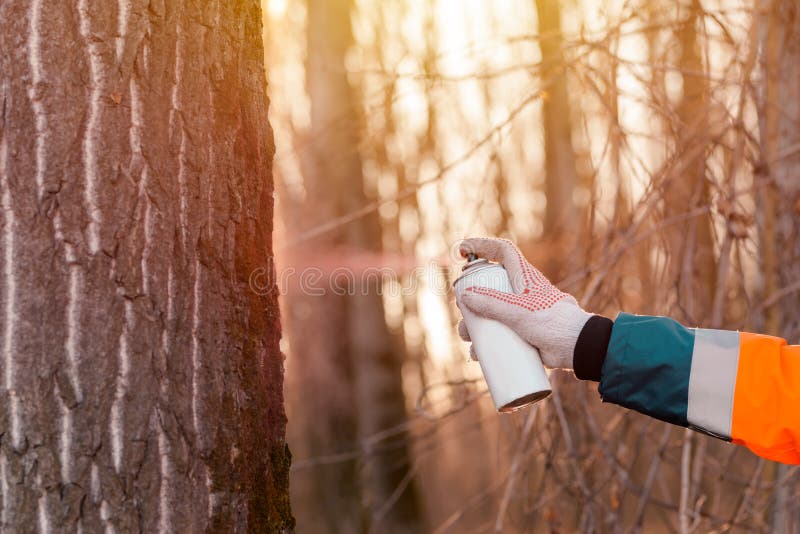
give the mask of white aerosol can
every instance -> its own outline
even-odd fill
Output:
[[[454,281],[455,295],[496,408],[501,412],[511,412],[538,401],[548,396],[551,392],[550,384],[538,351],[515,333],[511,328],[497,321],[478,316],[460,303],[463,295],[467,287],[485,287],[509,293],[513,291],[507,272],[501,265],[470,255],[468,263],[463,267],[461,276]]]

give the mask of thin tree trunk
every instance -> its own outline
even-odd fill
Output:
[[[544,68],[542,78],[550,81],[543,102],[543,123],[545,147],[545,184],[546,208],[543,229],[543,236],[551,251],[544,265],[545,274],[555,279],[561,278],[565,264],[562,259],[567,257],[566,251],[581,221],[572,198],[578,180],[572,138],[571,116],[565,60],[562,48],[561,25],[561,15],[559,2],[548,0],[536,0],[538,19],[539,41]]]
[[[327,368],[334,367],[333,375],[342,379],[327,389],[314,388],[318,404],[332,392],[336,400],[336,412],[343,424],[336,428],[321,420],[327,411],[323,406],[308,424],[315,425],[319,440],[317,454],[327,445],[367,443],[366,439],[383,430],[396,427],[406,421],[405,402],[401,379],[402,359],[398,347],[385,322],[380,277],[355,272],[353,294],[316,297],[309,302],[309,312],[328,334],[323,337],[330,346],[307,351],[296,345],[295,357],[318,361],[328,358]],[[312,147],[304,179],[309,205],[316,212],[307,214],[306,224],[314,224],[355,210],[366,204],[359,146],[360,119],[354,94],[345,70],[345,55],[352,42],[349,0],[308,0],[307,85],[311,103],[311,125]],[[418,528],[420,519],[413,480],[405,477],[412,467],[405,433],[401,432],[392,439],[370,444],[365,453],[360,477],[354,462],[328,468],[325,476],[314,482],[321,503],[325,504],[329,530],[342,531],[340,520],[343,514],[353,531],[371,528],[377,531],[400,532]],[[309,245],[321,249],[332,245],[363,254],[370,258],[379,258],[382,247],[380,221],[374,212],[355,224],[351,224],[326,237],[326,243],[316,242]],[[307,346],[308,332],[299,332],[292,339]],[[317,306],[325,302],[329,313],[322,315]],[[362,516],[359,500],[363,501],[368,518]]]
[[[265,264],[271,252],[273,140],[267,120],[260,6],[256,1],[199,3],[83,0],[70,3],[10,0],[0,4],[0,231],[2,246],[0,289],[1,412],[0,419],[0,528],[4,531],[126,532],[279,531],[293,527],[288,500],[289,454],[285,444],[279,321],[275,291],[260,296],[247,285],[252,272]]]
[[[343,458],[320,462],[294,475],[292,489],[295,509],[301,520],[300,528],[307,532],[365,532],[369,525],[363,508],[359,468],[361,449],[358,428],[354,360],[349,350],[348,321],[345,295],[332,291],[331,273],[327,272],[313,292],[303,286],[286,296],[285,314],[290,345],[287,385],[288,404],[294,424],[289,427],[296,455],[313,461],[345,454]],[[290,198],[282,199],[287,237],[328,221],[343,213],[340,201],[341,155],[334,150],[332,140],[353,125],[345,123],[337,108],[342,97],[332,91],[318,69],[338,68],[328,63],[330,51],[325,28],[327,14],[308,1],[306,40],[307,50],[306,83],[311,102],[311,124],[307,131],[302,132],[299,153],[305,198],[298,202]],[[320,268],[314,258],[324,258],[341,251],[347,242],[344,230],[338,229],[322,239],[312,240],[302,248],[289,248],[284,259],[304,273],[306,268]]]
[[[766,177],[768,182],[760,196],[760,238],[763,254],[764,298],[768,298],[777,291],[800,280],[800,223],[797,214],[800,203],[800,184],[797,179],[797,170],[800,165],[800,30],[800,13],[795,2],[787,0],[775,0],[765,10],[762,38],[764,87],[759,111],[763,166],[760,178]],[[791,294],[765,310],[765,328],[767,333],[781,335],[794,344],[800,336],[800,307],[797,295]],[[793,513],[790,509],[792,488],[783,483],[776,488],[772,501],[771,531],[778,533],[795,531],[799,525],[793,523]],[[786,466],[778,466],[774,471],[773,479],[777,482],[783,480],[788,471]]]
[[[680,131],[675,132],[677,146],[676,156],[685,158],[685,164],[676,169],[664,188],[664,218],[677,217],[696,207],[708,205],[710,201],[709,188],[705,177],[706,167],[706,150],[701,150],[695,156],[683,154],[692,146],[708,144],[711,140],[707,138],[708,122],[708,89],[698,36],[698,26],[700,22],[700,5],[694,1],[690,6],[681,9],[682,20],[677,35],[681,49],[679,67],[683,80],[683,93],[679,107]],[[676,284],[678,292],[679,317],[693,324],[702,324],[707,318],[715,287],[716,269],[711,222],[708,216],[692,218],[683,224],[675,225],[666,233],[669,254],[668,284]]]
[[[710,204],[709,187],[706,178],[706,150],[701,150],[695,155],[687,154],[689,147],[697,144],[706,145],[712,140],[707,137],[709,108],[709,93],[698,30],[702,20],[700,2],[693,1],[690,5],[679,10],[680,25],[676,34],[681,48],[678,66],[683,82],[683,92],[678,110],[679,128],[673,132],[676,140],[675,157],[685,158],[685,164],[673,172],[664,188],[664,218],[678,217],[689,210]],[[717,282],[712,223],[709,216],[701,216],[675,226],[666,232],[669,254],[668,283],[677,289],[677,316],[693,324],[702,324],[707,326]],[[678,520],[681,533],[689,532],[691,527],[690,512],[694,507],[692,491],[692,473],[702,469],[702,463],[692,464],[692,460],[703,462],[703,456],[692,456],[694,436],[688,428],[683,434]]]

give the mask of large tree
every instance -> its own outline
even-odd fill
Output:
[[[275,291],[256,293],[247,284],[252,272],[264,266],[271,253],[273,140],[267,117],[260,3],[256,0],[198,2],[143,0],[57,2],[10,0],[0,3],[0,341],[2,380],[0,384],[0,528],[4,531],[211,531],[281,531],[293,525],[287,497],[289,453],[285,445],[279,322]]]

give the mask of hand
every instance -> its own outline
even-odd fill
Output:
[[[500,263],[507,271],[515,294],[510,294],[492,289],[477,287],[467,288],[461,299],[462,304],[478,315],[504,323],[525,340],[539,350],[544,365],[551,368],[573,368],[573,352],[579,335],[584,325],[592,315],[581,309],[574,297],[559,290],[525,259],[513,243],[505,239],[471,238],[460,243],[459,251],[465,257],[471,253],[488,260]],[[458,323],[458,334],[466,341],[471,341],[463,320]],[[473,358],[477,359],[472,346],[469,351]]]

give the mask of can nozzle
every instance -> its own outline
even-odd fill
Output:
[[[462,271],[466,271],[477,264],[487,263],[487,260],[479,257],[473,253],[468,253],[466,257],[467,261],[462,267]]]

